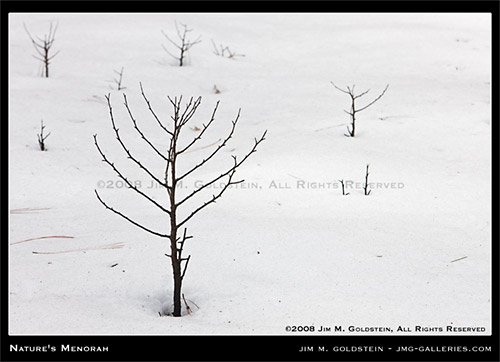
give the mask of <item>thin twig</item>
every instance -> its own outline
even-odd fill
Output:
[[[139,228],[152,234],[161,237],[167,238],[170,236],[169,235],[156,232],[140,224],[126,216],[120,212],[107,205],[100,197],[97,191],[98,190],[94,190],[97,197],[100,202],[108,209],[113,212],[117,214]]]
[[[185,298],[184,294],[183,292],[182,297],[183,298],[186,308],[186,310],[189,316],[191,313],[191,309],[188,304]]]
[[[465,256],[451,261],[449,262],[451,263],[462,260],[467,258],[469,256]]]
[[[12,245],[13,245],[30,241],[37,240],[46,239],[59,238],[72,239],[75,237],[71,236],[42,236],[44,237],[32,238],[23,240],[11,243],[9,244]]]

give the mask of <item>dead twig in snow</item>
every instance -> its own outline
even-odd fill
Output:
[[[10,214],[25,214],[36,213],[36,211],[47,210],[51,209],[49,208],[22,208],[20,209],[16,209],[10,210]]]
[[[75,237],[71,236],[42,236],[44,237],[32,238],[23,240],[11,243],[10,245],[13,245],[30,241],[43,239],[60,238],[67,238],[72,239]]]
[[[188,315],[192,314],[191,313],[191,309],[188,304],[185,298],[184,293],[182,293],[182,297],[184,301]]]
[[[120,243],[116,243],[104,245],[96,247],[68,250],[63,251],[45,252],[38,252],[34,251],[31,253],[36,254],[58,254],[74,252],[84,252],[94,250],[118,249],[122,248],[124,245],[123,243],[119,242]]]
[[[461,258],[450,261],[450,263],[451,263],[462,260],[467,258],[469,256],[463,256],[465,257],[461,257]]]

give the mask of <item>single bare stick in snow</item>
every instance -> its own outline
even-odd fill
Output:
[[[41,151],[46,151],[45,141],[48,136],[50,135],[50,131],[45,137],[43,134],[43,132],[45,127],[43,124],[43,120],[41,120],[41,130],[40,134],[36,135],[38,136],[38,141]]]
[[[468,257],[466,256],[460,258],[450,261],[450,263],[451,263],[466,259]]]
[[[338,90],[344,93],[349,95],[351,99],[351,107],[350,111],[343,110],[350,115],[351,119],[351,130],[347,125],[348,134],[344,134],[348,137],[355,137],[355,129],[356,114],[366,109],[372,105],[380,99],[385,93],[389,86],[387,83],[387,85],[380,95],[376,97],[373,101],[366,105],[360,108],[356,108],[356,99],[361,97],[368,93],[371,90],[369,89],[357,95],[356,96],[354,92],[355,84],[351,87],[347,86],[347,90],[342,89],[337,86],[332,82],[330,83]]]
[[[33,55],[34,57],[42,62],[44,67],[44,71],[42,71],[42,76],[49,77],[49,66],[50,62],[59,52],[58,50],[55,54],[50,54],[53,44],[55,40],[55,35],[58,25],[57,23],[54,28],[51,22],[49,28],[49,33],[45,34],[43,38],[37,37],[35,39],[32,37],[25,24],[23,24],[26,31],[38,55]]]
[[[123,141],[115,121],[110,99],[110,95],[106,96],[112,128],[118,142],[129,160],[133,162],[153,180],[164,188],[168,199],[168,205],[162,205],[133,184],[107,157],[97,142],[97,135],[94,136],[95,145],[103,160],[133,191],[146,199],[168,216],[169,232],[165,233],[156,231],[129,217],[106,204],[95,189],[96,197],[105,207],[144,231],[169,240],[170,254],[165,254],[171,261],[174,283],[174,307],[173,316],[181,316],[181,294],[182,284],[191,256],[183,257],[184,243],[193,236],[187,235],[186,223],[207,206],[217,201],[231,185],[239,184],[245,180],[235,180],[234,176],[238,168],[254,153],[261,142],[265,139],[266,131],[259,139],[255,138],[253,147],[243,157],[239,158],[232,156],[233,164],[218,175],[198,186],[190,193],[182,197],[178,196],[177,191],[183,180],[206,165],[212,159],[225,147],[234,134],[240,115],[240,110],[232,122],[228,133],[205,158],[181,173],[179,168],[183,163],[182,159],[183,154],[195,150],[193,146],[200,140],[207,130],[214,122],[219,102],[216,103],[211,116],[207,123],[203,124],[197,135],[190,141],[181,141],[180,136],[184,130],[189,129],[188,123],[193,117],[201,103],[201,97],[196,99],[190,98],[188,102],[183,105],[182,96],[173,98],[167,97],[172,107],[172,115],[168,126],[158,117],[145,94],[141,83],[141,94],[152,116],[164,133],[169,145],[166,152],[158,149],[141,130],[128,104],[126,95],[124,95],[124,104],[134,128],[140,136],[166,165],[159,178],[132,154]],[[219,180],[225,180],[225,185],[205,201],[200,203],[198,207],[192,206],[181,214],[178,209],[188,201],[194,201]]]
[[[9,244],[12,245],[13,245],[30,241],[37,240],[45,239],[60,238],[68,238],[72,239],[75,237],[71,236],[44,236],[42,237],[26,239],[19,241],[11,243]]]
[[[343,179],[338,181],[341,183],[342,189],[342,195],[349,195],[349,193],[346,193],[345,190],[345,184]]]
[[[364,193],[365,195],[369,195],[371,192],[371,190],[368,190],[369,185],[368,181],[369,171],[369,163],[366,167],[365,181],[364,188]]]
[[[191,313],[191,309],[188,304],[185,298],[184,293],[182,293],[182,297],[186,307],[186,310],[189,316]]]
[[[191,42],[187,37],[188,33],[194,29],[188,29],[187,25],[181,24],[183,30],[181,31],[178,26],[177,21],[175,24],[178,38],[180,42],[174,42],[162,29],[162,33],[168,41],[176,47],[179,51],[179,55],[177,56],[173,54],[162,44],[163,49],[171,56],[179,61],[179,66],[183,66],[187,52],[189,51],[191,47],[201,42],[201,35],[195,40]]]

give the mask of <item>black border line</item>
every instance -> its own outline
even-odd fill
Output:
[[[1,251],[1,335],[0,361],[62,361],[66,360],[81,361],[91,360],[122,361],[226,361],[231,360],[250,361],[347,360],[352,361],[395,360],[418,361],[422,360],[481,361],[499,361],[499,258],[497,213],[499,204],[498,183],[498,168],[499,74],[499,2],[495,1],[314,1],[307,2],[293,1],[214,2],[200,1],[38,1],[1,1],[1,86],[2,136],[0,160],[5,183],[2,188],[2,231],[6,237],[2,238]],[[366,13],[389,12],[487,12],[492,14],[492,123],[493,167],[492,186],[493,218],[493,258],[492,279],[493,291],[492,336],[240,336],[8,336],[8,258],[8,89],[8,16],[10,12],[224,12],[361,12]],[[58,345],[62,344],[108,346],[110,351],[101,355],[79,353],[10,353],[9,344],[32,345]],[[437,348],[441,346],[470,346],[477,345],[492,346],[491,353],[472,354],[468,353],[419,352],[400,354],[389,352],[388,348],[407,344]],[[385,353],[312,353],[305,357],[297,351],[303,345],[326,346],[384,346]]]

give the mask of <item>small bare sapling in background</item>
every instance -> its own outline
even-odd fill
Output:
[[[194,29],[188,29],[187,25],[181,24],[183,30],[179,29],[179,26],[175,23],[177,35],[180,41],[173,41],[162,29],[162,33],[168,41],[176,47],[179,53],[176,55],[173,54],[162,44],[163,49],[171,56],[175,59],[179,61],[179,66],[184,66],[186,56],[191,47],[201,42],[201,35],[193,41],[190,41],[187,37],[188,33]]]
[[[340,184],[341,182],[342,191],[342,195],[348,195],[351,194],[347,192],[346,194],[345,187],[345,183],[343,179],[339,180]]]
[[[39,146],[41,151],[46,151],[45,141],[48,137],[50,135],[50,131],[48,134],[44,136],[44,130],[45,126],[43,124],[43,120],[41,120],[41,130],[39,135],[38,133],[38,140]]]
[[[49,77],[49,65],[51,61],[60,51],[51,54],[51,49],[55,40],[55,35],[58,25],[57,23],[54,28],[53,25],[51,21],[48,34],[45,34],[43,38],[39,37],[33,38],[25,24],[23,24],[26,31],[38,55],[33,55],[33,57],[41,61],[43,66],[41,73],[42,77]]]
[[[337,86],[332,82],[331,82],[334,87],[340,91],[344,93],[349,95],[351,99],[351,107],[350,111],[343,111],[350,115],[351,119],[351,130],[347,125],[348,134],[345,134],[345,136],[350,137],[355,137],[356,123],[355,125],[356,118],[356,114],[366,109],[371,106],[381,98],[385,93],[389,86],[389,83],[387,85],[380,95],[379,95],[371,102],[364,106],[360,108],[356,108],[356,99],[360,98],[368,93],[371,90],[369,89],[357,95],[356,96],[354,92],[355,84],[351,87],[347,86],[347,90],[342,89]]]
[[[367,164],[366,169],[365,179],[364,190],[364,195],[370,195],[371,191],[372,190],[368,190],[369,186],[368,180],[369,172],[369,164]]]
[[[117,76],[118,77],[113,79],[113,80],[116,85],[118,91],[125,89],[127,88],[125,86],[124,88],[122,81],[123,77],[124,67],[122,67],[120,71],[114,70],[114,72]]]
[[[242,54],[237,54],[236,52],[232,52],[227,45],[224,47],[221,43],[218,48],[217,46],[213,40],[211,40],[214,48],[214,54],[218,56],[225,57],[229,59],[233,59],[233,60],[237,57],[243,57],[246,55]]]

